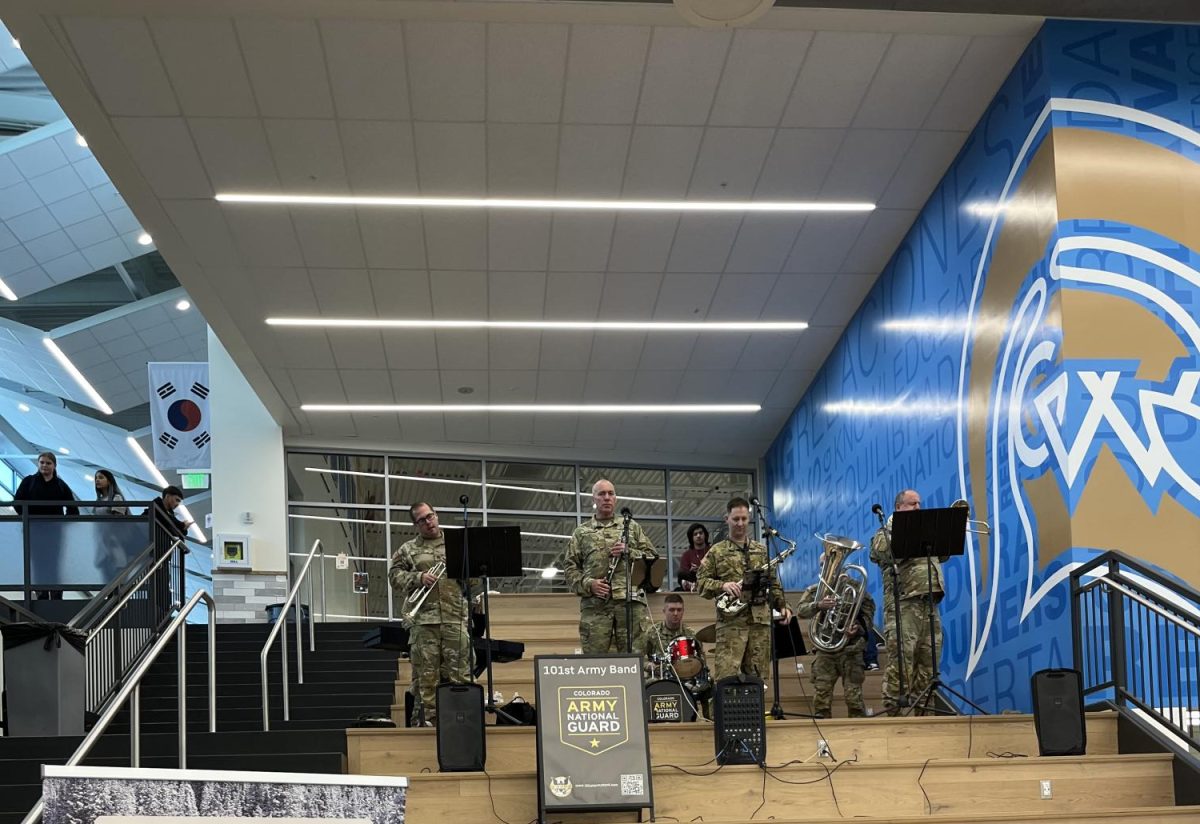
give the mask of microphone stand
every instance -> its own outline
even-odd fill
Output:
[[[771,602],[772,592],[777,572],[773,563],[772,540],[777,533],[769,524],[761,506],[755,498],[753,505],[762,526],[762,531],[765,539],[768,571],[767,580],[767,593],[766,598],[770,619],[768,625],[769,651],[771,660],[772,672],[773,703],[770,711],[772,719],[783,720],[785,716],[780,699],[780,685],[779,662],[775,645],[773,606]]]
[[[469,576],[470,564],[469,539],[469,522],[468,518],[469,496],[465,494],[460,496],[459,501],[463,508],[462,513],[463,540],[462,559],[462,567],[465,576],[461,582],[461,589],[467,610],[467,637],[471,640],[471,631],[473,607],[470,595],[470,580]],[[490,659],[490,649],[488,655],[488,665],[489,671],[488,686],[489,692],[487,700],[491,700]],[[476,681],[473,665],[470,669],[472,682]]]
[[[628,545],[632,514],[628,516],[623,516],[624,520],[622,541],[625,543],[624,556],[625,590],[626,643],[625,654],[632,654],[633,650],[632,643],[632,597],[631,588],[632,578],[630,549]]]

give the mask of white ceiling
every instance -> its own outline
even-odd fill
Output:
[[[710,31],[682,26],[668,6],[635,4],[470,3],[349,5],[337,2],[155,3],[10,0],[7,22],[199,307],[292,440],[357,439],[399,448],[520,453],[565,450],[593,458],[721,464],[753,462],[764,452],[1036,27],[1034,18],[775,9],[753,29]],[[872,214],[784,216],[504,213],[270,207],[216,204],[214,192],[232,191],[654,198],[867,199],[881,207]],[[803,319],[812,327],[800,334],[645,335],[502,332],[338,332],[269,328],[262,321],[272,315],[531,319]],[[763,412],[741,417],[305,415],[300,402],[444,402],[759,402]]]

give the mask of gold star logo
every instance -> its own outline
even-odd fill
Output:
[[[592,748],[598,748],[600,743],[597,738],[592,738],[589,743]]]

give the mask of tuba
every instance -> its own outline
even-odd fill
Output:
[[[835,601],[834,607],[815,616],[810,620],[809,635],[813,645],[822,651],[832,653],[841,650],[850,640],[849,630],[857,620],[866,594],[867,576],[866,570],[860,565],[846,564],[847,557],[863,545],[851,538],[829,534],[822,535],[814,534],[824,544],[824,559],[820,572],[815,599],[818,603],[826,597],[833,597]]]
[[[442,561],[438,561],[426,571],[432,574],[437,578],[431,586],[418,586],[408,597],[404,603],[401,618],[402,625],[406,628],[411,628],[417,614],[430,594],[436,590],[446,571],[446,564]]]

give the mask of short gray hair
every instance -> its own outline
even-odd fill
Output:
[[[902,489],[896,496],[894,503],[894,509],[898,510],[901,505],[902,505],[904,497],[911,492],[919,495],[916,490],[910,489]]]

